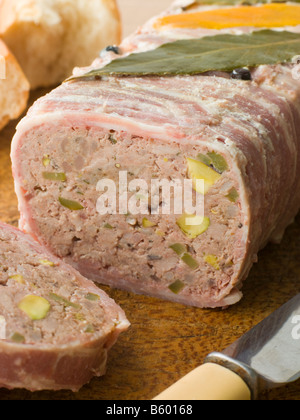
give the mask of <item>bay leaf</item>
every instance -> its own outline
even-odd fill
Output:
[[[142,76],[157,75],[161,76],[201,74],[210,71],[230,71],[242,67],[255,67],[259,65],[271,65],[288,62],[294,57],[300,54],[300,34],[283,31],[262,30],[250,34],[236,35],[226,34],[204,37],[200,39],[181,40],[165,44],[152,51],[132,54],[126,57],[114,60],[103,68],[93,70],[82,76],[69,79],[70,80],[114,75],[119,76]]]

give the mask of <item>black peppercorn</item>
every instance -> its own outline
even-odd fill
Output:
[[[110,52],[112,52],[118,55],[120,54],[120,48],[118,46],[112,45],[114,46],[107,46],[105,49],[105,51]]]
[[[245,68],[237,68],[239,69],[235,69],[231,74],[231,78],[234,79],[240,80],[251,81],[252,79],[251,73],[249,69]]]

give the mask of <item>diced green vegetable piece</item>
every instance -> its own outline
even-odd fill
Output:
[[[210,188],[220,180],[221,176],[220,174],[210,167],[198,160],[187,158],[188,166],[188,173],[189,177],[193,180],[193,187],[195,191],[199,193],[204,195],[208,192]],[[197,183],[197,180],[201,181],[202,179],[204,182],[204,184],[200,183]]]
[[[195,215],[191,216],[187,215],[188,214],[184,214],[177,220],[177,224],[180,228],[190,239],[194,239],[206,232],[210,225],[210,219],[206,217],[202,218]],[[189,224],[192,220],[194,224]]]
[[[201,161],[203,163],[208,166],[210,166],[212,164],[212,160],[206,155],[200,154],[197,155],[197,160]]]
[[[100,296],[96,294],[90,293],[88,293],[85,297],[87,300],[92,301],[96,301],[100,300]]]
[[[73,315],[76,320],[81,321],[85,321],[85,317],[80,313],[78,312]]]
[[[199,266],[199,264],[190,254],[186,253],[181,257],[181,258],[183,262],[189,266],[192,270],[196,270]]]
[[[175,294],[179,294],[181,290],[185,287],[185,284],[180,280],[176,280],[174,283],[169,286],[169,289]]]
[[[21,344],[25,342],[25,337],[22,335],[16,332],[17,333],[15,333],[11,336],[10,340],[16,343]]]
[[[112,227],[109,223],[107,223],[103,226],[105,229],[109,229],[112,230],[113,229],[113,225]]]
[[[52,162],[51,161],[48,155],[44,155],[43,159],[42,160],[43,166],[45,167],[50,166],[48,165]]]
[[[67,307],[71,307],[75,309],[80,310],[81,309],[81,305],[74,303],[65,298],[54,293],[49,293],[49,298],[59,303],[61,303],[65,305]]]
[[[43,172],[43,178],[47,180],[58,181],[64,182],[68,179],[67,178],[65,173],[59,173]]]
[[[88,324],[84,330],[85,333],[94,333],[95,331],[94,326],[91,324],[89,324],[89,326]]]
[[[115,139],[113,135],[111,135],[109,136],[109,140],[113,145],[117,144],[117,140]]]
[[[45,319],[51,307],[50,303],[45,299],[41,297],[34,295],[28,295],[22,299],[18,305],[19,309],[23,311],[30,319],[35,320],[40,320]]]
[[[169,247],[171,249],[178,255],[181,256],[186,253],[187,253],[188,249],[187,251],[187,246],[185,244],[181,244],[177,243],[178,244],[174,244]]]
[[[231,202],[236,203],[239,197],[239,195],[236,189],[234,188],[232,188],[227,196],[226,196]]]
[[[197,156],[197,160],[201,161],[203,163],[208,166],[212,166],[215,170],[221,174],[228,170],[228,165],[224,157],[219,154],[215,152],[210,152],[206,154],[208,155],[200,154]]]
[[[224,157],[219,154],[218,154],[215,152],[211,152],[206,155],[211,159],[213,167],[221,174],[228,170],[228,165]]]
[[[157,224],[153,222],[152,222],[146,218],[144,218],[142,222],[142,226],[145,228],[149,228],[157,226]]]
[[[84,208],[81,204],[75,201],[69,200],[62,197],[59,197],[59,201],[62,206],[70,210],[75,211],[83,210]]]
[[[17,275],[10,276],[9,279],[15,280],[17,283],[21,284],[25,284],[25,283],[24,279],[22,275],[17,274]]]
[[[45,265],[43,266],[55,267],[55,263],[54,263],[51,261],[44,259],[46,260],[39,260],[40,264]]]
[[[218,256],[212,255],[205,255],[204,258],[205,262],[209,264],[211,266],[216,270],[219,271],[220,269],[219,261],[217,257]]]

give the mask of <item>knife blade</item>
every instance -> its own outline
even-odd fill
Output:
[[[285,304],[227,348],[222,353],[214,352],[207,356],[203,365],[196,369],[158,396],[153,400],[244,400],[257,399],[258,395],[265,390],[283,386],[300,379],[300,293]]]

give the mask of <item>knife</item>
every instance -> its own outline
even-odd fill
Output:
[[[211,353],[205,360],[203,365],[193,371],[156,397],[155,400],[256,400],[262,391],[286,385],[300,379],[300,294],[299,294],[247,333],[221,353]]]

